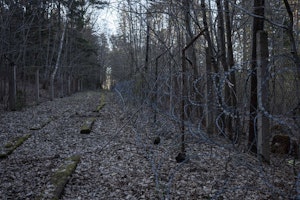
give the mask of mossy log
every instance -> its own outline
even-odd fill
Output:
[[[31,127],[28,129],[33,130],[39,130],[43,128],[52,122],[58,119],[65,113],[71,112],[69,111],[72,109],[66,109],[68,110],[64,110],[60,115],[55,116],[51,116],[46,120],[40,123],[35,124]]]
[[[95,112],[99,112],[106,104],[106,97],[104,93],[102,93],[100,98],[99,105],[97,107]]]
[[[4,159],[8,157],[8,155],[12,154],[15,149],[16,149],[24,143],[27,139],[31,137],[31,134],[25,134],[24,136],[18,137],[16,138],[4,145],[3,152],[4,153],[0,153],[0,159]]]
[[[31,127],[30,130],[39,130],[43,128],[50,123],[58,118],[59,117],[52,117],[50,118],[46,121],[40,124],[36,124]]]
[[[96,112],[99,112],[105,105],[105,103],[98,105],[96,109]]]
[[[80,133],[84,134],[88,134],[92,131],[92,127],[96,119],[94,118],[90,118],[88,119],[87,119],[81,127],[80,132]]]
[[[66,159],[64,164],[57,169],[51,177],[50,183],[47,187],[41,199],[59,200],[63,192],[64,188],[68,181],[70,176],[73,174],[77,166],[80,161],[80,157],[79,155],[75,155]]]

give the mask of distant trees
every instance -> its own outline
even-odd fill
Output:
[[[0,43],[1,99],[4,104],[6,100],[8,80],[7,79],[11,61],[17,66],[16,72],[17,88],[18,94],[29,97],[33,91],[29,91],[29,84],[33,83],[38,70],[40,80],[44,89],[48,89],[51,84],[51,99],[58,95],[63,96],[79,89],[82,84],[86,86],[91,86],[100,81],[100,76],[94,77],[96,71],[101,68],[98,62],[98,56],[99,50],[98,37],[93,31],[90,19],[91,11],[90,7],[96,7],[100,8],[108,4],[104,1],[81,1],[77,0],[67,1],[62,0],[20,1],[12,1],[0,0],[0,27],[1,39]]]

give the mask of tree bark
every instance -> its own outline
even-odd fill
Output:
[[[294,35],[294,30],[293,25],[294,27],[294,22],[292,10],[288,1],[289,0],[283,0],[288,14],[290,20],[289,24],[287,28],[288,36],[291,43],[291,53],[293,57],[295,64],[296,64],[298,79],[300,79],[300,56],[299,58],[296,42]],[[298,81],[296,86],[297,88],[297,93],[298,101],[300,104],[300,81]]]
[[[147,10],[146,23],[147,23],[146,26],[146,43],[145,47],[146,45],[145,54],[145,64],[144,69],[146,70],[144,70],[146,74],[148,72],[149,64],[149,53],[150,37],[150,15],[148,11]]]
[[[269,140],[270,142],[269,124],[269,120],[264,114],[265,111],[269,109],[269,105],[268,98],[269,100],[268,90],[269,86],[268,79],[268,59],[269,55],[268,48],[268,37],[267,33],[263,31],[259,31],[257,34],[257,82],[258,104],[258,114],[257,121],[258,139],[257,143],[258,157],[263,161],[269,163],[270,161],[270,147]]]
[[[9,88],[9,106],[10,110],[15,111],[16,109],[16,84],[17,86],[16,81],[16,65],[13,63],[11,63],[10,66],[10,71]]]
[[[227,49],[227,59],[229,70],[231,70],[234,65],[233,49],[232,36],[232,28],[231,24],[232,24],[230,15],[229,0],[224,0],[225,18],[226,31]],[[229,75],[229,79],[230,83],[232,86],[230,89],[230,94],[229,105],[235,109],[236,111],[234,114],[236,115],[238,111],[237,110],[237,89],[235,73],[230,73]],[[238,136],[240,123],[240,119],[236,116],[235,121],[235,125],[234,130],[232,129],[232,136],[231,134],[233,140],[237,138]],[[233,122],[230,122],[230,129],[232,125],[231,123]]]
[[[50,91],[51,89],[50,98],[52,100],[54,100],[54,82],[57,71],[59,67],[61,55],[62,53],[63,46],[67,24],[68,20],[67,22],[67,19],[64,25],[64,28],[61,36],[59,50],[58,48],[58,53],[56,63],[54,70],[51,75],[50,80]]]
[[[194,35],[191,24],[191,0],[183,0],[184,17],[186,32],[186,42],[191,41],[194,37]],[[188,49],[188,55],[191,59],[190,58],[192,65],[193,73],[195,77],[198,76],[198,69],[196,51],[194,45],[194,43],[191,48]]]
[[[265,4],[264,0],[254,0],[254,4],[253,8],[254,8],[253,15],[254,13],[252,32],[252,44],[251,69],[252,71],[251,76],[250,97],[250,111],[249,128],[248,143],[248,147],[253,153],[257,153],[257,125],[255,121],[256,119],[258,106],[257,97],[257,40],[256,36],[258,31],[263,30],[264,26],[264,8]]]
[[[181,109],[180,113],[181,123],[181,135],[182,133],[181,140],[181,152],[184,153],[185,153],[185,121],[187,117],[186,114],[185,110],[186,100],[188,96],[187,85],[186,86],[187,81],[186,76],[187,69],[186,64],[186,52],[194,43],[198,38],[206,32],[206,30],[204,29],[189,42],[182,50],[181,65],[182,69],[181,86]]]
[[[224,72],[228,72],[229,66],[228,68],[228,63],[226,57],[227,53],[226,50],[225,31],[224,22],[223,7],[221,1],[222,0],[216,0],[217,7],[218,13],[218,36],[219,52],[220,60],[224,70]],[[224,95],[224,99],[225,101],[222,100],[223,98],[219,97],[221,99],[220,104],[222,108],[222,110],[224,110],[228,109],[228,106],[231,106],[230,99],[230,90],[225,81],[224,86],[224,87],[225,88],[220,87],[218,88],[220,95],[222,92],[224,88],[225,93]],[[232,124],[230,116],[224,116],[223,118],[225,127],[223,131],[225,131],[226,135],[228,135],[231,140],[232,138]],[[229,112],[224,112],[227,113]]]
[[[204,34],[205,40],[206,38],[208,48],[210,52],[212,65],[215,73],[219,73],[217,72],[219,71],[217,63],[214,56],[214,49],[209,29],[207,20],[206,11],[205,0],[201,0],[202,13],[204,29],[207,31]]]
[[[36,90],[35,94],[36,92],[36,104],[39,104],[40,99],[39,98],[40,94],[39,85],[39,67],[37,67],[35,75],[35,80]]]
[[[213,134],[214,132],[214,109],[212,105],[213,100],[214,102],[213,89],[213,83],[211,75],[212,68],[211,57],[209,48],[206,48],[206,96],[206,111],[205,109],[206,115],[206,130],[208,134]]]

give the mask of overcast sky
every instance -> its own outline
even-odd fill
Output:
[[[96,23],[95,25],[95,29],[100,35],[100,33],[104,33],[109,35],[118,33],[117,32],[118,26],[118,4],[119,6],[118,0],[109,0],[110,4],[102,10],[98,10],[93,13],[95,13],[93,21],[97,22]]]

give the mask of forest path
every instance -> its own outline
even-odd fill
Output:
[[[145,171],[147,164],[141,157],[134,143],[134,138],[129,133],[125,133],[125,126],[123,122],[124,116],[113,99],[111,93],[107,93],[106,104],[99,112],[94,112],[99,103],[101,92],[87,92],[76,94],[72,96],[35,106],[19,112],[8,112],[1,114],[0,122],[0,147],[4,146],[15,138],[27,134],[33,135],[18,148],[6,159],[0,160],[0,189],[1,199],[35,199],[41,197],[45,199],[50,198],[49,194],[44,194],[54,172],[63,164],[65,159],[78,154],[81,159],[65,188],[61,199],[130,199],[135,199],[134,196],[149,199],[146,195],[155,192],[147,192],[153,183],[152,178],[144,175],[150,173]],[[80,128],[86,119],[92,117],[96,118],[91,134],[80,134]]]
[[[300,170],[298,164],[295,169],[288,163],[289,157],[272,158],[271,166],[258,161],[255,157],[238,151],[223,139],[209,137],[202,131],[195,129],[191,126],[186,136],[186,148],[188,156],[188,161],[181,163],[176,163],[175,158],[180,148],[180,133],[176,121],[162,113],[159,114],[157,123],[153,123],[153,113],[144,105],[125,105],[119,98],[119,94],[90,91],[75,94],[71,96],[42,103],[37,106],[30,107],[22,111],[0,113],[0,155],[10,141],[22,136],[31,136],[5,159],[0,160],[0,199],[52,199],[51,192],[53,175],[73,156],[80,156],[80,160],[74,172],[71,174],[60,198],[64,200],[87,199],[210,199],[293,199],[296,193],[294,172]],[[91,118],[96,119],[90,134],[81,134],[80,129],[84,122]],[[106,97],[106,104],[99,112],[95,112],[103,93]],[[153,142],[156,136],[160,136],[161,140],[156,146]]]

